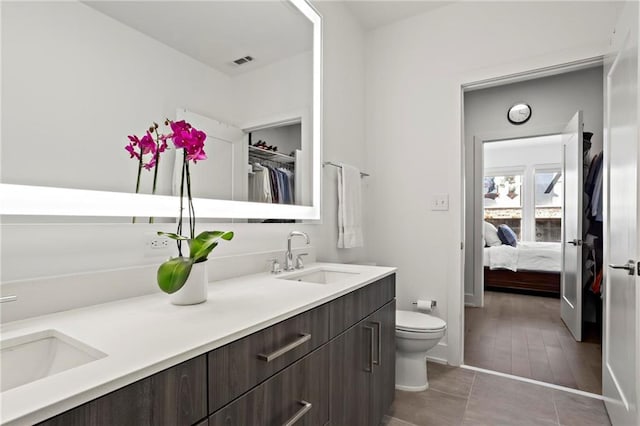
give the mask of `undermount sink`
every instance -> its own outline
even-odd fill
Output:
[[[56,330],[45,330],[43,331],[20,336],[0,341],[0,367],[1,371],[0,392],[2,392],[87,363],[105,357],[105,354],[83,343],[61,333]]]
[[[320,268],[289,275],[280,278],[282,279],[307,283],[324,284],[332,284],[340,282],[359,274],[360,273],[354,272],[344,271],[327,268]]]

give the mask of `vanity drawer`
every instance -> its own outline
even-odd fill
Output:
[[[330,338],[334,338],[341,333],[395,298],[395,274],[392,274],[377,281],[337,299],[329,303],[330,307]]]
[[[262,426],[291,424],[316,426],[326,424],[329,420],[329,354],[328,345],[325,345],[274,376],[237,400],[218,411],[209,418],[209,426],[239,426],[243,425]]]
[[[328,341],[329,337],[329,305],[325,304],[265,329],[208,353],[209,413],[213,413],[231,401]]]
[[[206,416],[207,393],[206,382],[206,357],[202,355],[127,386],[38,424],[50,426],[131,426],[146,425],[191,426]]]

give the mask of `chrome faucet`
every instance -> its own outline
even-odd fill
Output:
[[[285,271],[291,271],[295,269],[294,264],[293,258],[293,254],[291,250],[291,241],[293,237],[297,236],[301,236],[305,238],[306,244],[310,244],[310,239],[307,233],[299,231],[291,231],[288,236],[287,241],[287,250],[285,258]]]
[[[17,296],[13,295],[9,296],[6,296],[0,297],[0,303],[5,303],[10,302],[17,301]]]

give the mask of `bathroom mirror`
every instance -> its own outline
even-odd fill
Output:
[[[321,134],[321,17],[305,0],[274,1],[92,1],[2,2],[2,150],[0,184],[0,214],[38,216],[177,217],[176,150],[170,148],[161,154],[159,164],[146,170],[125,148],[130,134],[141,138],[155,121],[160,133],[171,133],[164,120],[185,120],[206,133],[205,150],[208,158],[193,166],[194,203],[198,218],[285,219],[319,219],[320,206]],[[270,172],[275,196],[261,196],[262,178]]]

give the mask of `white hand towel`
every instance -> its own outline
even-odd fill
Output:
[[[338,241],[337,248],[354,248],[363,246],[362,217],[361,182],[360,170],[352,166],[343,164],[338,170]]]

